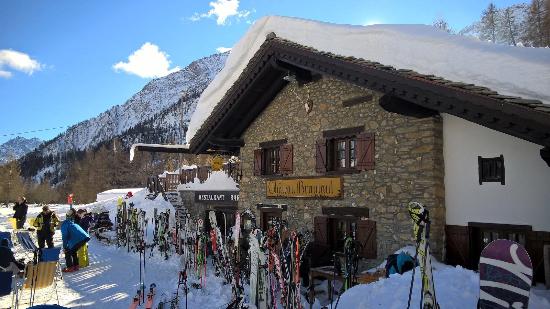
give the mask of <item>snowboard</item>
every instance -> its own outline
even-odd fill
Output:
[[[509,240],[499,239],[488,244],[482,251],[479,264],[480,286],[480,293],[478,307],[483,309],[504,308],[528,308],[531,284],[532,284],[533,270],[530,258],[524,247],[519,244]]]

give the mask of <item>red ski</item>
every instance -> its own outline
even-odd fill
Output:
[[[147,295],[147,299],[145,305],[145,309],[152,309],[153,305],[154,297],[156,293],[156,284],[153,283],[150,285],[149,292]]]
[[[129,309],[136,309],[140,303],[141,295],[141,288],[140,291],[139,289],[133,299],[132,303],[130,304]]]

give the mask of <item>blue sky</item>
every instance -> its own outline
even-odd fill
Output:
[[[266,15],[286,15],[337,23],[365,25],[372,23],[407,24],[430,24],[438,17],[446,18],[452,28],[458,30],[478,19],[482,11],[490,1],[480,0],[441,1],[432,0],[418,1],[316,0],[213,0],[209,1],[189,0],[172,1],[98,0],[94,1],[2,0],[0,6],[0,144],[16,136],[10,134],[72,125],[97,115],[112,106],[123,103],[155,76],[161,76],[185,66],[194,60],[215,53],[219,47],[231,47],[246,31],[252,22]],[[49,139],[60,133],[62,129],[22,134],[22,136]],[[494,2],[498,8],[523,1],[503,0]]]

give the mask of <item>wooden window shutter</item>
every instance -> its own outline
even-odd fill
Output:
[[[262,156],[263,150],[261,149],[255,149],[254,152],[254,174],[255,176],[262,175],[263,173],[263,163],[262,165],[263,160]]]
[[[357,220],[357,227],[356,238],[360,245],[359,250],[359,255],[364,258],[373,259],[377,258],[377,248],[376,221],[370,220]]]
[[[327,140],[325,139],[321,139],[316,142],[316,151],[315,155],[316,161],[316,172],[319,173],[325,173],[327,170]]]
[[[357,136],[357,156],[358,160],[356,165],[358,170],[369,170],[374,169],[375,161],[375,137],[373,133],[363,133]]]
[[[281,173],[286,175],[294,173],[293,172],[293,145],[291,144],[285,144],[280,146],[280,154],[281,162],[280,169]]]
[[[328,217],[326,216],[318,216],[314,217],[314,241],[319,244],[327,245],[328,243],[327,231],[328,229]]]

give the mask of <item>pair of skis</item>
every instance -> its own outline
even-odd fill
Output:
[[[144,303],[145,305],[144,309],[152,309],[153,307],[154,298],[156,294],[156,284],[152,283],[149,288],[149,292],[147,293],[147,297]],[[129,309],[136,309],[142,304],[142,300],[144,293],[144,289],[142,284],[140,288],[134,297],[132,302],[129,307]]]
[[[416,240],[416,250],[414,260],[419,262],[420,266],[422,286],[421,289],[420,308],[425,309],[440,309],[439,304],[437,303],[433,278],[429,241],[430,223],[429,212],[423,205],[417,202],[410,202],[408,205],[408,210],[414,224],[414,232]],[[415,269],[414,267],[413,270],[410,287],[407,309],[410,308],[411,299],[414,281]],[[420,259],[418,260],[418,255],[420,255]]]

